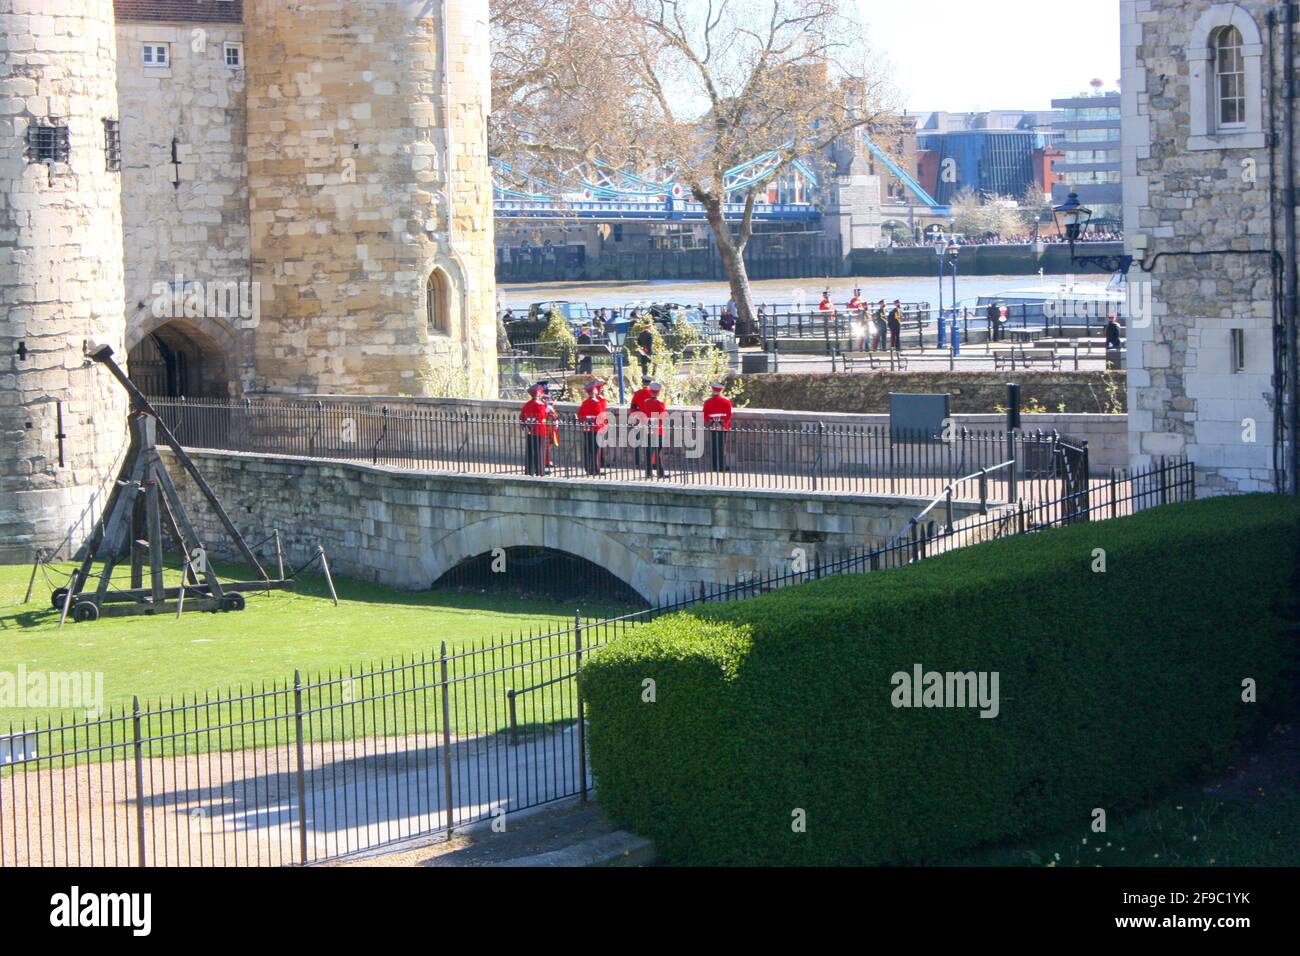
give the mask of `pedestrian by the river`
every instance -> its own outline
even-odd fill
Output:
[[[903,315],[901,300],[896,299],[888,317],[888,327],[891,350],[896,352],[901,350],[901,334]]]

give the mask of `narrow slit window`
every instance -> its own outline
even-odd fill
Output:
[[[104,118],[103,122],[105,138],[105,150],[106,172],[121,172],[121,152],[120,125],[117,119]]]
[[[1243,372],[1246,367],[1246,363],[1244,329],[1236,328],[1230,330],[1230,339],[1231,361],[1230,370],[1234,373]]]

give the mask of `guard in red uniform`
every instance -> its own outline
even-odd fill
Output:
[[[728,471],[725,460],[726,442],[726,433],[730,430],[733,413],[733,403],[722,394],[724,385],[716,383],[711,386],[713,393],[703,404],[703,413],[706,426],[710,436],[711,462],[713,471]]]
[[[642,387],[634,393],[630,401],[628,417],[628,424],[633,425],[642,420],[646,414],[642,408],[643,402],[652,396],[651,386],[652,382],[651,378],[647,376],[642,378]],[[638,444],[635,449],[635,457],[636,467],[640,468],[642,456],[641,448]]]
[[[520,414],[520,422],[525,435],[525,455],[526,475],[543,476],[548,458],[548,446],[552,431],[556,411],[547,402],[545,387],[541,384],[536,384],[527,389],[532,398],[524,404]]]
[[[823,297],[818,307],[818,311],[824,313],[834,313],[835,309],[830,299],[830,293],[828,289],[823,292]]]
[[[587,397],[579,408],[578,419],[583,436],[583,461],[586,474],[595,476],[601,474],[600,435],[607,430],[606,404],[601,392],[604,383],[594,379],[586,385]]]
[[[651,395],[642,401],[640,410],[648,420],[649,427],[647,431],[648,453],[646,460],[646,477],[652,477],[652,468],[661,478],[666,476],[662,461],[663,439],[663,417],[666,412],[666,406],[659,398],[661,384],[653,381],[650,386]]]
[[[598,380],[596,393],[594,397],[599,403],[601,415],[603,416],[607,428],[608,422],[608,412],[607,414],[608,402],[604,390],[606,386],[607,382]],[[602,468],[604,463],[605,449],[598,440],[598,463]]]
[[[850,322],[857,324],[859,332],[854,338],[853,347],[860,351],[865,350],[867,341],[865,309],[866,305],[860,297],[860,289],[855,288],[852,297],[847,304]]]

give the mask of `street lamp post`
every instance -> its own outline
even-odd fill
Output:
[[[960,355],[960,335],[958,321],[957,279],[959,247],[954,240],[950,244],[948,249],[952,268],[952,296],[951,347],[954,355]]]
[[[943,348],[946,342],[946,336],[944,306],[944,262],[945,246],[942,240],[935,242],[935,250],[938,268],[939,288],[939,300],[937,318],[938,347]]]
[[[1092,210],[1082,204],[1077,193],[1072,191],[1068,195],[1066,201],[1052,210],[1058,234],[1063,232],[1069,244],[1071,263],[1079,265],[1092,265],[1107,271],[1119,273],[1126,276],[1133,262],[1132,256],[1126,255],[1098,256],[1077,256],[1075,250],[1075,243],[1084,237],[1092,216]]]
[[[619,322],[611,322],[607,327],[607,334],[614,351],[614,359],[615,373],[618,385],[619,401],[620,406],[625,403],[623,366],[624,352],[623,348],[630,324],[624,324],[621,319]]]

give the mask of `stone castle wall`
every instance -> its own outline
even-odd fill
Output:
[[[420,394],[436,379],[449,380],[473,393],[490,394],[495,387],[495,335],[490,176],[485,141],[487,39],[486,2],[409,4],[380,0],[251,0],[246,5],[248,155],[253,280],[261,286],[262,316],[252,345],[259,386],[276,391],[331,390]],[[428,316],[426,286],[436,269],[433,323]]]
[[[123,172],[126,296],[129,347],[167,322],[209,354],[225,359],[206,371],[214,380],[210,394],[234,395],[257,384],[250,358],[253,329],[237,309],[225,309],[228,315],[209,314],[193,307],[186,317],[183,292],[217,283],[248,282],[250,257],[245,136],[244,67],[226,65],[226,43],[242,44],[244,31],[239,24],[179,24],[118,20],[118,96],[123,132]],[[143,63],[144,44],[166,44],[171,54],[166,68]],[[160,283],[171,287],[159,294]]]
[[[85,367],[83,342],[103,337],[124,357],[123,263],[119,174],[107,170],[104,120],[118,118],[112,0],[0,0],[0,249],[0,502],[0,561],[28,559],[35,548],[57,546],[80,516],[94,513],[125,437],[126,393],[99,367]],[[32,124],[67,126],[69,161],[48,164],[31,161],[26,137]],[[63,416],[63,463],[59,462],[57,425],[60,402]],[[83,520],[71,537],[78,544],[89,525]]]
[[[1149,266],[1158,253],[1165,254],[1150,267],[1150,322],[1131,322],[1128,331],[1130,455],[1137,466],[1160,456],[1187,455],[1198,467],[1198,488],[1213,494],[1273,489],[1273,306],[1268,250],[1270,162],[1259,112],[1264,101],[1259,67],[1265,55],[1267,1],[1216,3],[1209,0],[1123,0],[1122,9],[1123,87],[1122,130],[1126,241],[1130,250],[1143,241]],[[1212,83],[1207,26],[1237,25],[1245,42],[1248,128],[1219,136],[1206,128],[1204,93]],[[1232,329],[1244,332],[1245,369],[1231,368]],[[1235,250],[1235,254],[1184,255],[1195,250]],[[1142,282],[1149,278],[1135,267],[1129,281]]]

